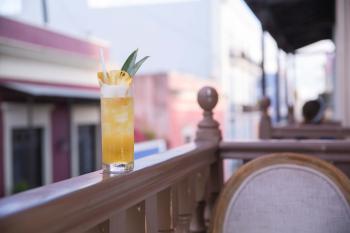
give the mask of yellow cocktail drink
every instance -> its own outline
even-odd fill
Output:
[[[148,56],[136,62],[137,53],[137,49],[129,56],[120,70],[115,70],[107,71],[104,61],[102,48],[100,51],[100,58],[103,70],[103,72],[98,72],[98,79],[101,89],[101,116],[102,138],[102,163],[104,172],[115,173],[129,171],[133,170],[134,164],[134,129],[133,108],[132,85],[134,76],[142,64],[148,57]]]
[[[134,135],[133,112],[133,97],[116,97],[114,98],[101,98],[101,115],[102,137],[102,160],[104,169],[111,172],[116,172],[128,170],[132,170],[134,158]]]

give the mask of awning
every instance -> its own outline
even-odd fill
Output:
[[[333,39],[333,28],[335,21],[335,0],[245,0],[254,13],[261,22],[264,29],[268,31],[277,42],[278,46],[286,52],[292,52],[309,44],[325,39]]]
[[[66,85],[62,84],[42,83],[35,83],[23,82],[9,81],[1,82],[0,80],[0,98],[3,100],[23,100],[29,97],[36,100],[49,101],[70,100],[93,101],[98,101],[100,98],[100,93],[98,88],[87,86]]]

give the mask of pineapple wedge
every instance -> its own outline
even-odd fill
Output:
[[[102,72],[98,72],[98,78],[100,86],[104,84],[111,85],[124,85],[128,87],[130,87],[130,86],[132,82],[132,78],[136,73],[140,67],[148,58],[148,55],[137,62],[136,61],[136,60],[138,49],[137,49],[130,54],[120,70],[113,70],[109,72],[106,73],[107,77],[104,77],[104,73]]]
[[[107,79],[104,78],[104,73],[102,72],[98,72],[98,78],[100,85],[104,84],[111,85],[121,85],[123,84],[129,87],[131,85],[132,81],[132,79],[128,73],[124,71],[118,70],[113,70],[109,72],[107,72]]]

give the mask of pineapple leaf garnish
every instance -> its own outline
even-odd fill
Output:
[[[131,53],[123,65],[121,70],[126,72],[132,77],[134,76],[141,66],[149,57],[149,56],[144,57],[135,64],[137,56],[138,49],[137,49]]]
[[[148,56],[145,57],[140,60],[135,64],[134,65],[129,72],[128,72],[130,76],[134,76],[139,69],[142,64],[150,57]]]
[[[135,65],[138,49],[137,49],[131,53],[123,65],[121,70],[122,70],[129,73],[130,69]]]

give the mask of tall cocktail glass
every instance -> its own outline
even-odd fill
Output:
[[[123,84],[116,85],[102,84],[101,87],[101,116],[102,138],[102,163],[104,172],[113,173],[118,173],[132,170],[134,166],[134,128],[133,99],[131,87]]]

